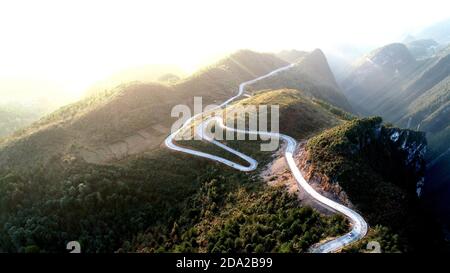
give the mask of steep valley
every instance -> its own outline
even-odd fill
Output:
[[[131,83],[91,95],[76,103],[64,107],[0,142],[0,252],[64,252],[66,241],[79,240],[85,252],[308,252],[313,245],[349,232],[351,225],[347,219],[303,197],[298,186],[286,185],[288,174],[276,175],[266,181],[261,175],[281,151],[262,152],[259,148],[262,140],[250,141],[227,140],[223,143],[258,160],[260,164],[255,172],[242,173],[215,162],[170,151],[162,145],[176,117],[171,117],[171,107],[182,103],[192,108],[194,95],[202,97],[203,105],[221,102],[235,94],[240,83],[265,74],[292,61],[296,64],[290,69],[252,84],[246,92],[250,97],[241,99],[228,106],[227,110],[237,109],[241,106],[279,105],[280,109],[280,131],[306,143],[295,153],[296,161],[316,188],[324,194],[362,213],[371,227],[368,235],[383,242],[386,252],[409,251],[422,251],[440,239],[427,244],[413,240],[429,231],[419,226],[424,215],[411,212],[420,210],[420,202],[417,197],[423,187],[425,139],[423,133],[392,127],[382,123],[380,118],[360,119],[350,113],[354,108],[337,83],[321,50],[308,52],[286,51],[277,55],[241,50],[187,78],[165,83]],[[179,145],[237,160],[234,156],[204,141],[177,141]],[[343,251],[364,251],[365,245],[361,242]],[[441,99],[440,88],[432,91],[438,103]],[[401,221],[409,222],[405,228],[399,227]]]
[[[367,55],[356,64],[351,74],[341,83],[343,91],[355,109],[363,116],[377,115],[381,116],[387,121],[406,128],[424,131],[429,143],[426,156],[428,162],[424,193],[424,197],[434,210],[438,211],[437,215],[444,226],[449,226],[448,212],[450,208],[447,201],[449,197],[448,193],[450,188],[450,161],[448,153],[450,140],[450,116],[448,115],[450,99],[449,79],[450,75],[450,53],[448,44],[436,46],[430,54],[424,57],[413,56],[411,47],[397,43],[384,46]],[[419,40],[417,44],[424,43]]]

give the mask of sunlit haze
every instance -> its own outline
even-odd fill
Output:
[[[309,50],[317,47],[326,49],[345,44],[355,46],[374,47],[395,41],[425,25],[444,19],[450,9],[450,4],[447,0],[405,1],[377,0],[369,4],[365,1],[286,1],[282,0],[264,1],[210,1],[175,1],[171,0],[149,1],[124,0],[120,1],[68,1],[56,0],[26,1],[1,1],[0,8],[0,99],[32,92],[47,92],[63,94],[68,97],[79,96],[94,83],[124,69],[150,64],[167,64],[176,65],[187,72],[191,72],[203,65],[237,49],[246,48],[261,51],[276,51],[290,48]],[[36,89],[32,90],[35,82]]]

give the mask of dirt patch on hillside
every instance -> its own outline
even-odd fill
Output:
[[[283,146],[273,157],[273,161],[266,166],[260,175],[269,185],[284,185],[289,192],[297,195],[299,199],[303,204],[311,206],[323,213],[328,214],[334,213],[334,211],[315,200],[299,186],[288,167],[284,154],[285,143]],[[304,148],[305,142],[299,144],[294,155],[294,159],[302,174],[312,187],[321,194],[333,200],[351,207],[353,207],[349,201],[347,196],[337,183],[329,183],[329,178],[321,174],[314,171],[314,167],[308,162],[306,152]]]
[[[94,149],[83,149],[80,154],[86,162],[97,164],[106,164],[113,161],[121,160],[130,156],[142,153],[154,149],[158,145],[163,142],[170,129],[158,124],[144,129],[140,130],[134,134],[127,137],[120,141]]]

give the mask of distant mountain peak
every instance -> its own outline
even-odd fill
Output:
[[[429,38],[433,39],[439,43],[444,44],[446,44],[450,42],[450,18],[446,19],[438,22],[422,30],[418,33],[417,32],[415,36],[419,39],[429,39]]]
[[[311,76],[318,77],[323,81],[328,83],[334,86],[334,87],[338,87],[337,83],[331,70],[328,63],[327,59],[325,55],[321,49],[316,49],[309,53],[298,63],[303,67],[305,71],[308,71]]]
[[[263,53],[257,52],[247,49],[242,49],[237,51],[236,51],[218,61],[217,63],[213,64],[213,66],[221,66],[226,65],[226,66],[231,64],[240,66],[248,64],[255,64],[260,61],[267,62],[277,62],[280,66],[287,64],[287,62],[278,58],[275,54],[267,53]]]
[[[295,50],[297,49],[292,49],[290,50],[283,50],[276,54],[279,58],[288,62],[292,63],[296,63],[302,60],[302,58],[306,56],[309,53],[305,51]]]
[[[241,49],[232,53],[227,57],[223,58],[226,60],[227,59],[234,59],[247,58],[258,57],[262,55],[263,53],[256,52],[249,49]]]
[[[414,35],[409,34],[403,39],[403,43],[409,43],[417,39],[413,36]]]
[[[405,44],[399,43],[392,43],[375,50],[366,57],[367,61],[368,61],[385,69],[389,69],[393,71],[399,71],[403,70],[408,67],[412,64],[416,62],[416,60],[408,49]]]
[[[326,59],[325,55],[321,49],[317,48],[313,50],[310,54],[310,56],[314,56],[316,55]]]
[[[439,44],[433,39],[417,39],[419,40],[414,40],[407,43],[407,46],[436,46]]]
[[[251,86],[253,90],[276,89],[281,89],[285,88],[302,90],[310,96],[323,100],[331,104],[348,111],[352,111],[350,105],[337,84],[324,53],[319,49],[318,49],[306,54],[299,62],[296,62],[292,69],[286,70],[270,77],[259,81]]]
[[[406,44],[411,53],[417,60],[421,60],[432,57],[433,56],[437,53],[439,46],[439,44],[433,39],[420,39],[416,40],[413,40]]]
[[[321,63],[326,62],[327,64],[327,60],[325,55],[322,50],[317,48],[312,51],[307,55],[305,56],[304,61],[308,61],[323,62]]]

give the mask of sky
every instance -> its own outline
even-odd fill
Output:
[[[293,48],[307,50],[316,48],[329,49],[343,45],[359,47],[376,47],[398,40],[406,34],[450,16],[450,5],[448,0],[405,1],[379,0],[374,1],[348,0],[331,1],[317,0],[312,1],[288,0],[228,0],[224,1],[208,0],[148,0],[144,1],[130,0],[117,1],[83,0],[72,1],[60,0],[0,0],[0,99],[27,94],[30,90],[36,93],[72,97],[80,96],[89,86],[123,69],[150,64],[176,64],[189,73],[219,57],[238,49],[245,48],[260,51],[276,51]]]

